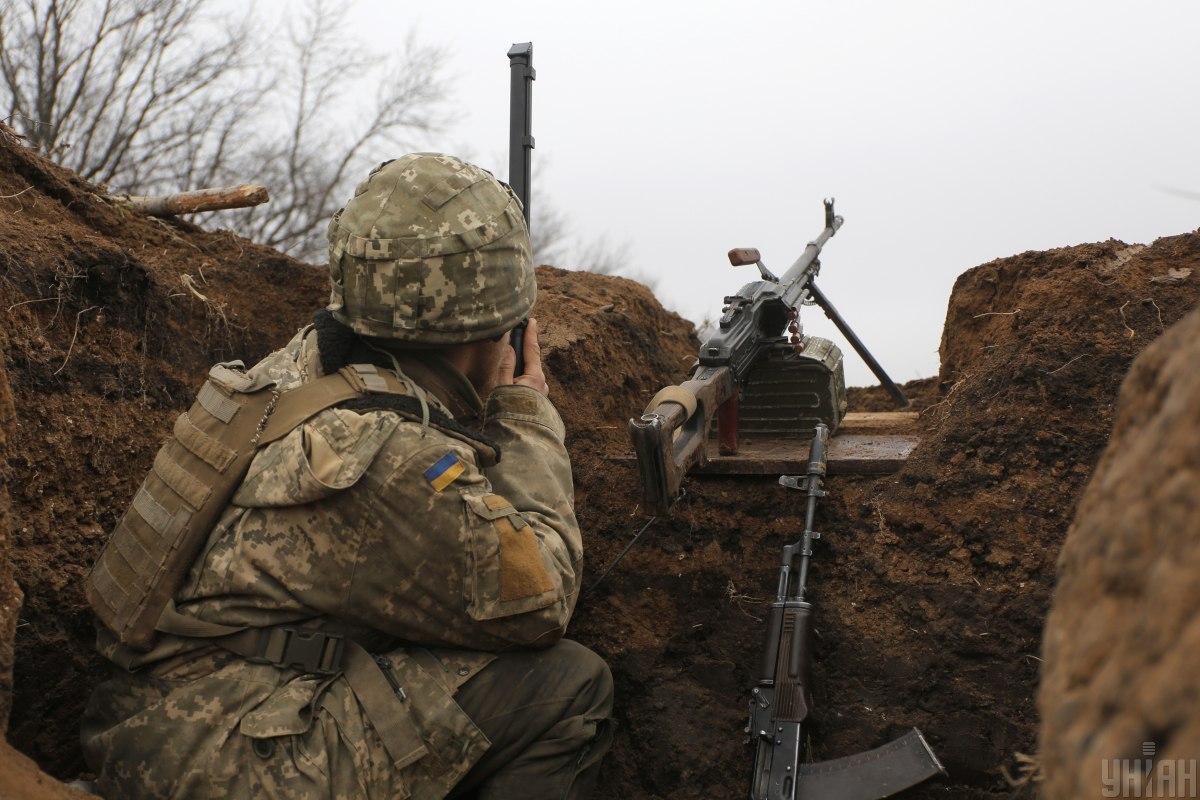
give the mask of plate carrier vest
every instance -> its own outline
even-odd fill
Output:
[[[323,410],[368,394],[406,395],[411,393],[391,372],[359,363],[280,393],[273,382],[246,374],[240,361],[213,366],[192,407],[177,417],[172,434],[156,454],[153,464],[129,507],[109,538],[86,583],[86,597],[102,623],[115,633],[121,643],[141,652],[153,648],[157,632],[170,628],[164,614],[172,616],[174,595],[216,523],[248,471],[257,450],[280,439]]]

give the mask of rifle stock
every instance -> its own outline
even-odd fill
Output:
[[[667,387],[656,394],[639,418],[629,420],[630,431],[642,481],[644,502],[655,514],[665,514],[679,494],[683,477],[692,469],[705,463],[707,459],[706,445],[717,409],[735,395],[737,387],[732,370],[725,366],[715,367],[699,367],[692,378],[679,385]]]

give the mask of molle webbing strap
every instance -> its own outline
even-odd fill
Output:
[[[240,372],[214,370],[201,389],[194,404],[176,420],[173,433],[156,454],[154,462],[130,506],[109,539],[86,584],[87,596],[99,619],[116,634],[122,643],[139,650],[152,648],[159,621],[222,512],[245,475],[258,448],[283,437],[321,411],[369,392],[373,394],[406,394],[400,380],[371,366],[354,365],[281,394],[269,386],[248,393],[230,384],[251,385]]]
[[[213,623],[179,612],[170,600],[163,610],[159,630],[176,635],[207,640],[254,663],[271,664],[282,669],[295,669],[301,672],[320,675],[344,674],[397,768],[402,769],[426,754],[427,750],[400,693],[393,688],[382,670],[387,668],[335,626],[304,619],[263,628],[243,628]]]
[[[211,415],[224,423],[229,423],[233,416],[239,409],[239,404],[231,399],[209,381],[202,386],[196,401]]]
[[[175,438],[191,452],[219,472],[223,472],[234,460],[237,454],[235,450],[225,445],[217,439],[206,434],[194,425],[185,411],[177,419],[173,431]]]
[[[165,532],[172,518],[170,513],[163,506],[158,503],[146,488],[142,486],[137,493],[133,502],[133,508],[138,514],[150,527],[159,532]]]
[[[403,384],[390,373],[378,371],[374,366],[357,364],[342,369],[337,373],[311,381],[294,390],[281,394],[257,441],[259,447],[282,438],[313,416],[322,411],[359,397],[366,392],[403,395],[408,393]]]
[[[153,466],[153,473],[194,510],[203,507],[213,491],[201,478],[197,477],[179,463],[178,453],[170,452],[176,448],[162,448],[156,456]]]

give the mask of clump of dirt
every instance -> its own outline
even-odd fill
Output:
[[[1196,756],[1200,751],[1200,715],[1196,715],[1200,681],[1195,665],[1200,646],[1197,623],[1200,602],[1200,416],[1200,310],[1175,325],[1135,361],[1122,388],[1113,435],[1083,498],[1064,545],[1043,650],[1045,662],[1038,706],[1042,715],[1041,748],[1047,797],[1124,796],[1186,796],[1183,777],[1190,768],[1194,790]],[[1138,771],[1148,774],[1146,785],[1123,783]],[[1156,759],[1154,769],[1141,769],[1149,755]]]
[[[888,412],[897,410],[896,402],[882,386],[872,386],[868,387],[850,387],[847,391],[848,404],[853,411]],[[910,405],[909,410],[918,411],[939,400],[939,386],[937,377],[930,377],[907,382],[901,387]],[[853,358],[852,350],[847,357]]]
[[[33,761],[0,738],[0,798],[10,798],[24,800],[96,800],[95,795],[67,786],[45,774]]]

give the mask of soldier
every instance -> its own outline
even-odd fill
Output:
[[[414,154],[381,164],[329,224],[332,303],[286,345],[244,373],[221,367],[247,386],[271,385],[283,396],[326,375],[347,374],[367,387],[363,395],[323,411],[260,449],[160,621],[152,650],[134,651],[101,626],[98,647],[118,668],[94,693],[85,716],[82,742],[102,795],[112,798],[432,798],[473,796],[487,800],[585,797],[611,736],[612,681],[606,665],[596,654],[562,637],[578,597],[582,552],[562,420],[548,399],[535,320],[530,318],[524,346],[526,372],[516,378],[507,333],[530,312],[537,292],[527,229],[513,192],[479,168],[443,154]],[[156,459],[153,474],[187,497],[180,473]],[[186,424],[174,435],[194,452],[204,451]],[[140,500],[129,513],[153,521],[155,504]]]

